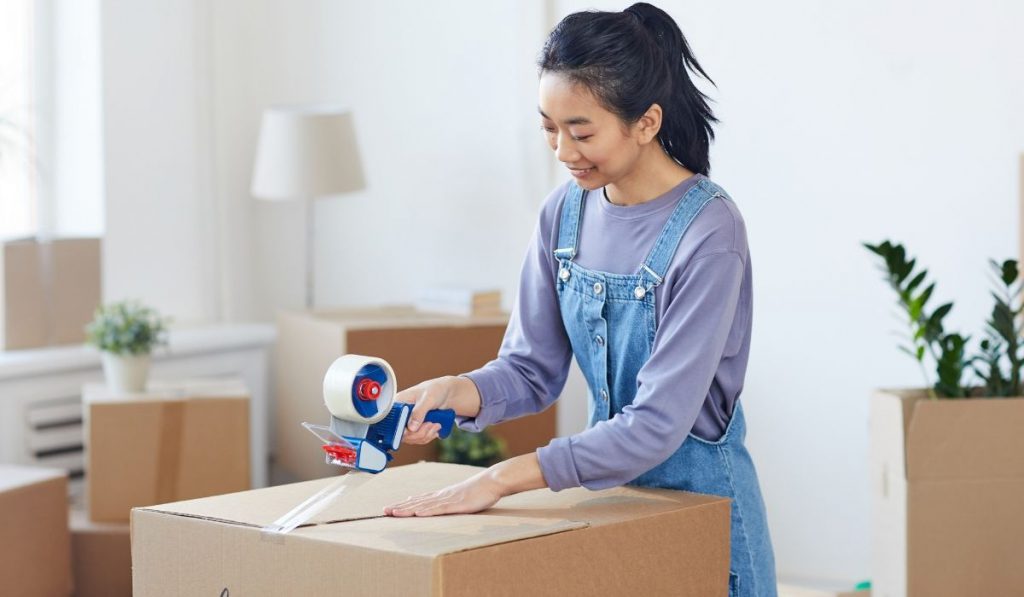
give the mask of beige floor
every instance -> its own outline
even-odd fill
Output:
[[[815,589],[803,588],[791,585],[780,584],[778,588],[778,597],[870,597],[870,591],[848,592],[840,592],[840,593]]]

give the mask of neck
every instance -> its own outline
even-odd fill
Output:
[[[649,154],[640,157],[631,172],[613,183],[609,183],[605,189],[608,198],[611,203],[624,206],[638,205],[652,200],[662,195],[695,174],[676,162],[656,143],[647,144]]]

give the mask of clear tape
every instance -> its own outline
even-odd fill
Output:
[[[362,485],[374,476],[370,474],[354,471],[340,477],[317,492],[275,521],[261,529],[261,534],[282,535],[289,533],[322,511],[347,489],[352,489]]]

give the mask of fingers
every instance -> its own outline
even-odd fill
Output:
[[[417,431],[405,431],[402,438],[402,443],[415,444],[425,444],[438,438],[441,427],[439,424],[431,423],[425,423]]]
[[[425,425],[423,422],[426,415],[434,406],[433,401],[426,399],[422,399],[416,402],[410,415],[410,419],[408,425],[408,429],[412,431],[416,431]]]
[[[450,490],[446,489],[435,492],[412,497],[401,503],[385,508],[385,515],[400,517],[417,516],[432,516],[447,513],[451,507],[459,503],[459,497]]]

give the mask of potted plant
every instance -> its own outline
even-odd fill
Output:
[[[917,363],[925,382],[922,388],[877,391],[872,400],[870,414],[873,591],[886,595],[998,595],[1019,593],[1024,575],[1005,554],[1024,551],[1024,526],[1019,510],[1024,498],[1024,401],[1022,389],[1022,281],[1016,260],[990,261],[993,307],[978,338],[947,329],[946,318],[954,307],[951,301],[933,307],[935,284],[902,245],[887,241],[865,247],[881,259],[885,279],[894,292],[907,328],[899,348]]]
[[[98,307],[92,322],[86,326],[87,342],[101,350],[103,368],[106,381],[113,392],[140,392],[145,390],[153,347],[166,344],[166,329],[169,319],[161,317],[155,310],[136,301],[123,301]]]
[[[439,442],[440,448],[439,458],[441,462],[471,465],[475,466],[488,467],[504,459],[506,444],[503,439],[494,437],[485,430],[478,432],[468,432],[455,427],[449,436]]]

